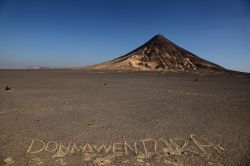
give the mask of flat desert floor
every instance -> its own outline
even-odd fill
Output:
[[[202,76],[187,74],[133,73],[91,72],[72,70],[0,70],[0,165],[11,166],[59,166],[64,165],[69,166],[100,165],[140,165],[151,166],[158,165],[181,166],[195,166],[250,165],[250,79],[246,77],[212,76]],[[4,90],[7,85],[12,90]]]

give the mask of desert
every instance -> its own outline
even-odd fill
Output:
[[[249,164],[249,117],[250,80],[248,76],[203,75],[184,73],[131,72],[92,71],[71,69],[72,70],[0,70],[1,104],[0,118],[1,124],[1,135],[0,139],[1,149],[1,165],[245,165]],[[7,85],[12,90],[4,90]]]

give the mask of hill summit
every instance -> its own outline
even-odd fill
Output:
[[[223,71],[227,70],[218,65],[203,59],[184,49],[178,46],[170,41],[162,35],[158,34],[141,46],[130,52],[125,55],[119,57],[110,61],[99,64],[93,65],[86,68],[91,69],[116,70],[141,71],[205,71],[209,72],[214,71]]]

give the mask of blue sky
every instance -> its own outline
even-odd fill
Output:
[[[145,0],[53,0],[0,0],[0,68],[26,68],[30,66],[57,67],[75,67],[98,63],[115,58],[124,54],[139,46],[157,34],[161,34],[173,42],[201,57],[230,69],[250,72],[250,1],[246,0]]]

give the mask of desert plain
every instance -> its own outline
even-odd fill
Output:
[[[98,165],[139,165],[152,166],[156,165],[183,166],[241,166],[250,165],[250,77],[246,76],[202,75],[186,73],[127,72],[88,71],[80,70],[0,70],[0,166],[51,166],[64,165],[71,166]],[[5,90],[7,85],[11,90]]]

